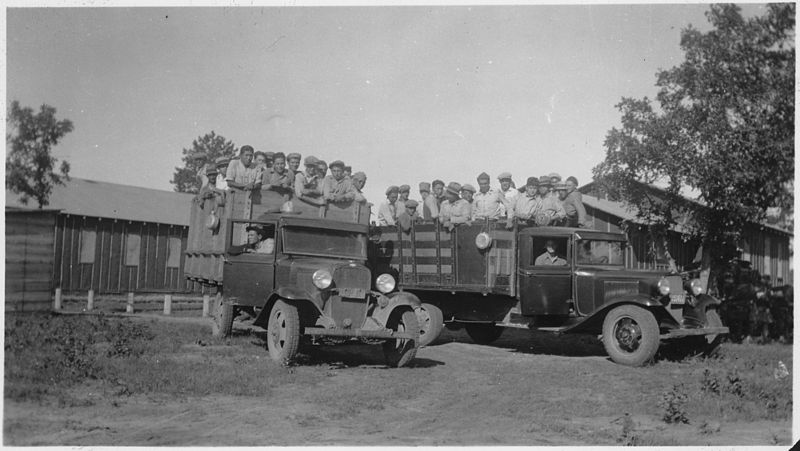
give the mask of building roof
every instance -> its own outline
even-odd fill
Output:
[[[46,209],[57,209],[66,214],[115,219],[189,226],[191,200],[194,195],[190,194],[89,180],[72,177],[62,185],[55,185]],[[6,209],[19,209],[38,210],[38,203],[32,199],[24,206],[19,200],[20,196],[6,189]]]

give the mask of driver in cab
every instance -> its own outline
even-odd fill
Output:
[[[558,256],[556,253],[556,245],[554,240],[548,239],[545,245],[546,250],[544,253],[537,257],[534,264],[537,266],[562,266],[567,265],[567,261],[563,258]]]
[[[274,252],[275,242],[273,238],[268,238],[266,231],[259,227],[255,226],[249,226],[246,228],[247,234],[247,243],[239,246],[232,246],[229,253],[232,255],[236,255],[244,253],[271,254]]]

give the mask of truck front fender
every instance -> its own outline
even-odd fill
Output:
[[[416,295],[406,292],[396,292],[385,295],[379,295],[378,304],[372,312],[371,317],[380,324],[385,326],[392,313],[398,309],[408,309],[412,311],[421,306],[422,303]]]
[[[260,312],[253,324],[267,329],[269,315],[276,300],[281,299],[299,304],[302,302],[303,306],[312,305],[318,312],[319,309],[307,292],[303,290],[292,287],[280,287],[269,295]]]
[[[642,294],[628,294],[613,298],[602,305],[580,321],[564,330],[563,333],[601,333],[603,322],[607,313],[612,309],[620,305],[627,304],[637,305],[653,313],[657,321],[672,321],[671,316],[664,306],[658,299]]]

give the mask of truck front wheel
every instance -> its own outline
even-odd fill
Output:
[[[284,365],[288,364],[295,356],[299,347],[300,335],[300,328],[299,313],[297,307],[282,300],[277,300],[271,310],[269,318],[267,334],[267,343],[270,356],[274,361]]]
[[[231,303],[225,302],[222,295],[218,294],[214,299],[212,334],[214,337],[226,338],[230,336],[232,332],[234,315],[234,307]]]
[[[442,311],[437,307],[431,304],[423,303],[415,311],[420,328],[420,347],[426,346],[435,340],[439,336],[443,329],[444,324]]]
[[[632,305],[622,305],[611,310],[604,319],[602,339],[605,349],[613,361],[617,363],[632,366],[641,366],[653,359],[659,346],[659,330],[657,322],[653,314],[643,308]]]
[[[502,335],[504,328],[496,326],[492,324],[476,323],[465,323],[466,332],[475,343],[480,344],[490,344],[497,340]]]
[[[419,344],[419,326],[416,315],[412,310],[403,310],[401,313],[395,310],[390,317],[386,327],[396,332],[406,332],[418,337],[415,339],[398,339],[388,340],[383,343],[383,351],[387,365],[391,367],[402,367],[406,365],[415,357]]]

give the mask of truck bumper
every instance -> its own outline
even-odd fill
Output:
[[[679,338],[681,337],[703,335],[716,335],[729,333],[729,327],[708,327],[706,328],[687,328],[671,329],[668,333],[659,335],[661,339]]]
[[[354,337],[372,338],[381,339],[418,339],[418,335],[405,332],[396,332],[389,330],[369,330],[355,329],[333,328],[307,327],[303,330],[305,335],[318,336]]]

